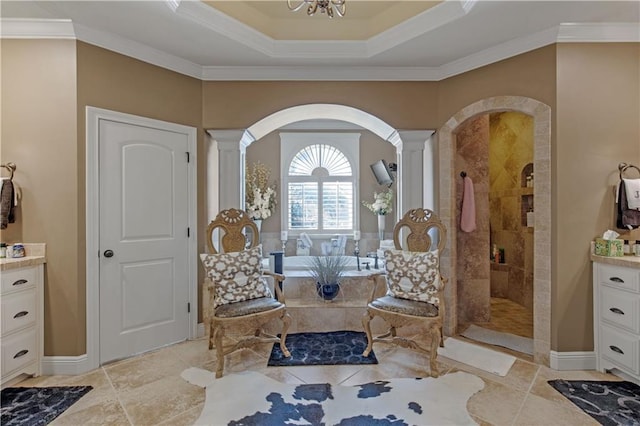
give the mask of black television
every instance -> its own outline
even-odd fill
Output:
[[[393,173],[391,173],[391,169],[385,160],[379,160],[374,163],[370,165],[372,171],[379,185],[386,185],[390,187],[394,181]]]

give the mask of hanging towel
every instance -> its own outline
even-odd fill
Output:
[[[623,178],[624,183],[626,192],[627,203],[629,209],[640,210],[640,179],[631,179]]]
[[[470,177],[466,176],[464,178],[464,184],[461,214],[461,219],[460,226],[462,231],[467,232],[473,232],[476,228],[476,216],[475,207],[474,188],[473,183]]]
[[[15,223],[14,210],[14,196],[15,198],[13,182],[9,179],[3,179],[0,191],[0,229],[6,229],[9,223]]]

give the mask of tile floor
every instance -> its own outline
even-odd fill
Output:
[[[533,312],[518,304],[508,299],[492,297],[490,302],[491,306],[491,319],[489,323],[476,324],[483,327],[497,331],[509,333],[528,338],[533,338]]]
[[[207,349],[207,340],[203,338],[177,344],[142,355],[110,364],[80,376],[46,376],[27,379],[16,386],[90,385],[95,388],[54,421],[52,425],[190,425],[197,419],[202,409],[205,396],[204,389],[188,384],[179,375],[187,367],[193,366],[215,371],[215,354]],[[502,377],[441,357],[437,358],[440,375],[459,370],[475,374],[484,380],[485,388],[470,398],[467,405],[468,411],[480,425],[598,425],[595,421],[572,404],[547,384],[547,380],[558,378],[593,380],[618,380],[615,376],[607,375],[592,371],[559,372],[533,363],[521,354],[505,351],[519,357],[506,377]],[[379,365],[355,366],[266,367],[271,345],[263,345],[254,349],[245,349],[227,357],[225,375],[247,369],[258,371],[277,380],[293,384],[323,382],[351,385],[392,377],[423,377],[427,375],[428,361],[410,350],[378,344],[373,348],[379,360]]]

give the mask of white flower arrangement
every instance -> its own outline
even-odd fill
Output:
[[[362,201],[362,204],[366,207],[372,212],[377,215],[385,215],[392,212],[392,206],[393,192],[390,188],[385,192],[378,193],[374,192],[374,203],[369,203],[365,201]]]
[[[245,208],[247,213],[251,219],[266,219],[270,217],[275,209],[276,203],[276,184],[269,185],[270,169],[264,164],[257,162],[252,167],[248,166],[246,170],[245,183]]]

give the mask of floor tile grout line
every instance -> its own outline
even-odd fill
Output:
[[[513,420],[512,425],[516,426],[516,421],[520,416],[522,412],[533,387],[534,386],[541,369],[542,368],[538,365],[536,372],[526,392],[522,402]]]
[[[112,382],[111,378],[104,367],[100,367],[103,371],[116,396],[117,401],[124,413],[131,426],[134,426],[134,424],[121,400],[119,392],[116,389]]]

